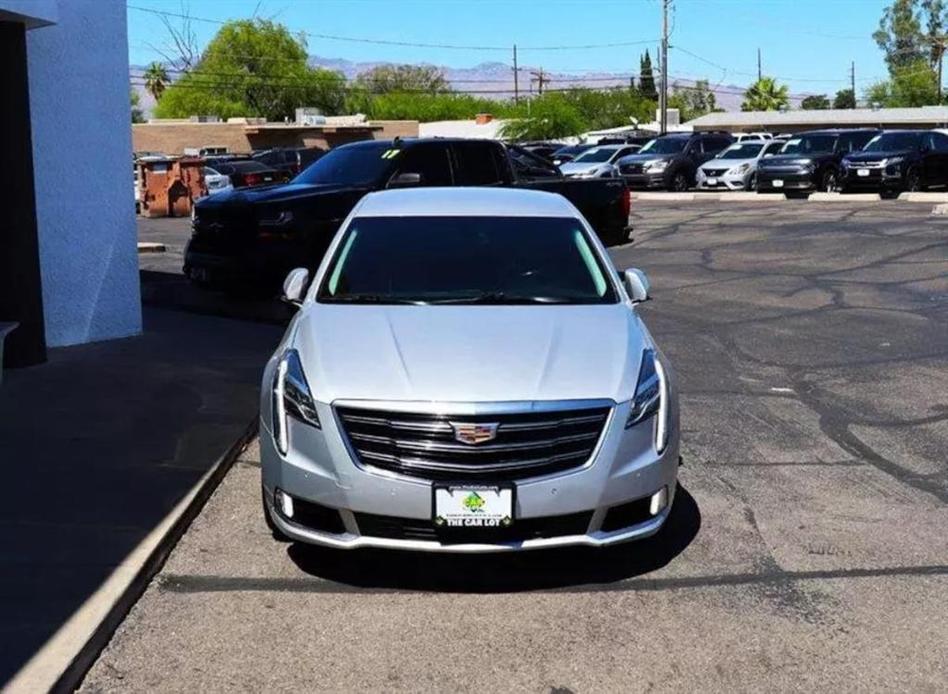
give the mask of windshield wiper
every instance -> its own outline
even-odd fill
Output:
[[[440,299],[433,299],[426,302],[432,304],[550,304],[561,304],[576,303],[575,301],[556,297],[542,296],[510,295],[502,291],[491,291],[463,297]]]
[[[335,296],[320,297],[320,301],[328,303],[355,303],[378,304],[399,304],[422,305],[428,302],[418,300],[401,298],[382,295],[378,294],[360,293],[354,293]]]

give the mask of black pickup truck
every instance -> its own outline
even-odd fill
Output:
[[[509,149],[496,141],[451,139],[397,139],[359,142],[334,148],[287,184],[218,194],[199,201],[194,208],[192,234],[185,253],[184,273],[194,282],[208,286],[239,288],[254,287],[276,290],[289,270],[297,266],[315,269],[341,223],[364,195],[381,189],[414,186],[509,186],[556,192],[567,198],[580,210],[606,244],[624,243],[629,237],[630,193],[620,179],[571,180],[564,178],[552,164],[519,148]]]

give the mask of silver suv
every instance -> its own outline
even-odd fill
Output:
[[[265,371],[261,403],[262,492],[265,516],[275,536],[341,548],[380,547],[435,551],[480,552],[574,545],[601,546],[648,536],[663,526],[674,500],[679,456],[678,404],[673,373],[638,315],[637,305],[648,298],[648,281],[640,270],[617,273],[589,224],[567,200],[552,193],[479,187],[382,191],[365,197],[345,220],[311,283],[307,269],[293,270],[285,281],[285,296],[300,308]]]

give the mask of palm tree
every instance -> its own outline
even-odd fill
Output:
[[[744,111],[768,111],[777,110],[789,106],[788,86],[777,84],[774,78],[768,77],[762,77],[746,90],[741,108]]]
[[[168,75],[165,66],[158,62],[152,62],[146,69],[143,74],[145,85],[145,89],[158,101],[169,83]]]

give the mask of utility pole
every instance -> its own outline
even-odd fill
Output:
[[[519,83],[518,76],[519,70],[518,66],[517,47],[515,43],[513,46],[513,68],[515,100],[515,104],[519,105]]]
[[[757,52],[757,56],[758,78],[759,82],[762,78],[762,72],[761,51],[758,46]]]
[[[851,65],[850,78],[852,95],[853,97],[853,104],[852,108],[855,109],[856,107],[856,102],[855,79],[855,64],[852,60]]]
[[[543,94],[543,90],[544,84],[548,83],[549,81],[542,67],[535,71],[531,72],[531,75],[536,78],[538,85],[538,94],[541,95]]]
[[[667,99],[668,77],[667,55],[668,43],[668,8],[671,0],[662,0],[662,33],[660,63],[660,67],[661,71],[659,101],[660,99],[660,130],[661,134],[665,134],[667,130]]]

